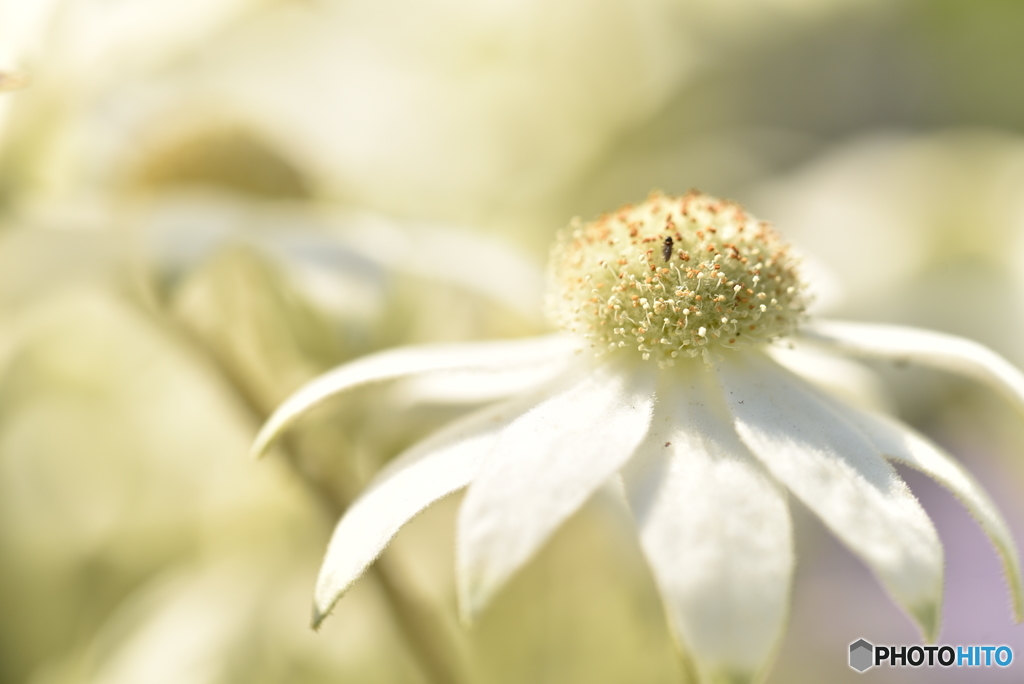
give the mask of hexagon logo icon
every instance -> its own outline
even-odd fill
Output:
[[[850,644],[849,650],[849,663],[850,667],[859,672],[863,672],[873,666],[873,645],[862,638]]]

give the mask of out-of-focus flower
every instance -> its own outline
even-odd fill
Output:
[[[241,680],[259,683],[360,681],[375,684],[424,681],[390,618],[379,587],[369,582],[352,596],[356,606],[349,620],[341,620],[321,637],[292,626],[302,621],[306,603],[297,601],[314,561],[309,543],[296,543],[293,530],[291,543],[281,539],[246,549],[211,554],[209,558],[180,563],[145,583],[115,610],[104,626],[83,646],[70,651],[35,675],[32,684],[129,684],[133,682],[188,682],[192,684],[223,684]]]
[[[119,5],[116,10],[85,0],[54,2],[31,53],[34,88],[21,96],[12,113],[2,168],[5,184],[42,201],[69,201],[98,191],[122,197],[178,184],[216,184],[260,195],[327,198],[389,214],[472,223],[488,230],[504,229],[530,245],[546,246],[551,214],[561,215],[577,187],[607,162],[606,152],[622,135],[644,129],[700,67],[706,69],[750,40],[774,40],[779,32],[814,25],[813,18],[840,15],[845,4],[755,0],[727,4],[665,0],[576,2],[554,8],[543,2],[477,4],[436,0],[427,3],[326,1],[312,5],[271,0],[224,0],[182,3],[170,17],[147,2]],[[702,170],[716,163],[705,154],[695,162]]]
[[[0,310],[0,540],[3,624],[0,631],[3,676],[22,681],[34,667],[70,647],[104,621],[107,609],[143,579],[174,558],[247,543],[256,525],[263,531],[310,518],[308,504],[280,470],[257,475],[241,459],[256,422],[206,363],[109,288],[79,280],[75,287],[47,293]]]
[[[452,227],[293,204],[265,203],[199,195],[148,202],[133,218],[139,251],[159,305],[192,340],[214,359],[248,403],[263,417],[300,385],[335,364],[394,344],[537,334],[542,327],[535,296],[542,290],[542,271],[531,259],[497,241]],[[376,393],[368,392],[336,407],[320,423],[319,437],[298,435],[293,457],[305,461],[320,486],[338,491],[342,502],[351,500],[386,459],[439,425],[471,408],[476,399],[451,397],[445,407],[411,400],[406,420],[398,427],[371,411]],[[361,426],[361,430],[339,429],[340,425]]]
[[[272,553],[260,539],[276,526],[307,529],[312,539],[303,549],[322,549],[327,521],[362,488],[383,461],[440,424],[473,408],[473,398],[449,396],[444,407],[412,401],[401,428],[368,415],[375,398],[367,395],[296,434],[286,450],[295,471],[316,485],[301,491],[285,464],[272,472],[252,471],[243,457],[259,423],[283,397],[316,374],[351,357],[399,341],[530,334],[540,325],[522,295],[538,292],[542,273],[531,261],[487,239],[445,226],[393,221],[374,215],[250,200],[214,193],[169,193],[121,212],[65,216],[64,209],[27,213],[0,236],[0,486],[5,514],[0,525],[1,578],[10,589],[0,599],[7,619],[0,631],[1,676],[19,681],[75,656],[102,626],[117,620],[114,607],[133,598],[137,587],[204,557],[230,558],[236,551]],[[231,633],[206,653],[230,676],[232,652],[252,646],[245,634]],[[336,677],[367,660],[342,655],[322,665]],[[355,610],[366,620],[392,621],[378,600]],[[284,645],[266,652],[268,659],[297,657]],[[420,596],[432,612],[444,614],[444,602]],[[130,635],[116,627],[102,627],[103,639]],[[487,275],[499,277],[486,288],[476,287]],[[449,325],[436,329],[426,324],[440,317]],[[366,428],[356,440],[347,425]]]
[[[154,181],[189,181],[189,171],[206,176],[228,168],[234,177],[268,175],[283,165],[299,171],[301,190],[398,215],[414,215],[467,222],[500,216],[510,208],[540,205],[592,163],[614,135],[643,121],[663,104],[694,60],[679,8],[663,0],[576,2],[554,8],[543,2],[480,4],[457,2],[326,2],[314,4],[245,0],[181,4],[171,16],[147,3],[120,6],[112,16],[89,2],[70,0],[51,10],[32,71],[36,87],[11,114],[5,172],[40,196],[65,201],[96,189],[137,190]]]
[[[777,215],[803,247],[835,272],[842,289],[831,310],[849,317],[915,323],[977,338],[1018,362],[1024,358],[1016,341],[1024,332],[1024,311],[1018,303],[1024,287],[1018,256],[1024,241],[1024,206],[1019,188],[1024,184],[1024,138],[1006,133],[974,131],[949,131],[924,135],[878,134],[857,138],[832,149],[796,170],[762,184],[749,194],[762,211]]]
[[[195,675],[195,679],[274,678],[282,661],[313,678],[417,678],[399,667],[352,669],[372,639],[346,640],[335,661],[322,644],[300,657],[288,629],[248,629],[238,615],[258,614],[262,599],[308,568],[284,559],[279,576],[232,567],[237,594],[197,569],[134,617],[109,611],[170,567],[189,567],[196,555],[238,558],[272,520],[319,532],[391,456],[442,424],[559,372],[560,362],[523,376],[504,372],[486,387],[470,374],[432,373],[353,392],[292,432],[281,450],[310,489],[300,494],[284,471],[251,476],[235,457],[266,413],[303,382],[337,363],[391,344],[535,334],[536,273],[506,249],[421,218],[506,231],[524,244],[547,244],[548,217],[579,209],[576,189],[604,207],[609,184],[631,197],[635,185],[700,182],[750,166],[703,146],[682,172],[675,147],[656,144],[659,165],[641,180],[608,151],[629,130],[642,139],[652,116],[704,145],[707,131],[691,131],[691,112],[718,122],[761,109],[719,92],[718,59],[740,46],[783,44],[802,18],[837,16],[854,3],[795,0],[574,2],[554,8],[542,2],[509,3],[240,0],[127,1],[40,0],[0,2],[0,74],[0,90],[30,76],[33,87],[0,97],[0,356],[7,362],[0,377],[0,481],[6,514],[0,527],[2,631],[0,677],[18,681],[84,643],[99,651],[83,678],[104,682]],[[493,682],[533,680],[537,662],[564,681],[598,681],[676,679],[661,650],[667,637],[642,562],[605,576],[633,534],[609,536],[604,554],[582,553],[594,515],[586,510],[519,583],[544,589],[545,601],[517,601],[514,587],[490,612],[490,633],[475,644]],[[447,615],[449,577],[421,572],[429,542],[396,574],[414,590],[418,611]],[[571,592],[552,592],[545,579],[551,569],[578,577]],[[353,608],[369,625],[390,621],[371,600]],[[679,90],[696,71],[713,92]],[[606,657],[580,666],[574,655],[589,649]],[[437,539],[444,522],[406,537]],[[614,167],[609,183],[593,183],[593,171]],[[249,654],[253,670],[239,675],[239,653]],[[396,665],[415,638],[394,644]],[[607,587],[643,579],[620,594]],[[181,194],[184,187],[216,190],[210,194]],[[427,618],[420,633],[443,632]],[[173,653],[182,669],[161,669]],[[269,610],[259,620],[292,620]],[[397,540],[389,558],[404,558]],[[308,511],[315,500],[329,513]],[[200,619],[210,630],[189,630]]]
[[[971,375],[987,382],[1024,409],[1024,377],[1000,357],[971,342],[921,330],[856,324],[802,322],[805,296],[794,258],[772,230],[731,204],[693,193],[683,198],[655,197],[565,232],[553,252],[551,313],[576,334],[522,341],[394,350],[342,366],[307,385],[282,405],[263,428],[253,449],[259,453],[300,416],[329,397],[367,384],[399,379],[511,397],[460,420],[407,451],[349,508],[336,528],[317,582],[314,625],[367,569],[403,525],[437,500],[468,487],[459,512],[456,561],[460,604],[465,615],[474,616],[570,515],[608,481],[622,482],[641,543],[665,602],[672,627],[702,681],[753,681],[763,675],[784,626],[794,559],[786,491],[794,495],[871,568],[896,602],[909,613],[929,640],[937,635],[942,591],[943,552],[930,520],[887,459],[917,468],[952,490],[975,515],[1004,561],[1018,620],[1022,609],[1021,572],[1010,531],[984,492],[952,458],[904,425],[871,410],[844,402],[774,362],[768,342],[789,336],[837,352],[897,358]]]
[[[791,226],[792,237],[832,274],[833,295],[819,309],[831,316],[924,326],[978,340],[1019,365],[1024,361],[1024,348],[1017,342],[1024,334],[1024,275],[1017,256],[1024,245],[1024,207],[1019,189],[1024,185],[1024,140],[1010,133],[978,130],[950,130],[927,134],[879,133],[858,137],[828,149],[794,170],[754,186],[744,193],[760,212],[777,216],[781,225]],[[985,397],[957,380],[881,367],[882,372],[900,377],[892,393],[906,416],[913,421],[949,422],[937,417],[945,405],[962,414],[966,405],[976,414],[970,424],[990,424],[1000,412],[984,407]],[[976,437],[988,441],[994,434],[990,427],[975,430]],[[1016,430],[1014,414],[1005,414],[1010,435]],[[1007,450],[1007,464],[1016,462]]]
[[[31,79],[32,87],[0,102],[0,130],[3,134],[1,179],[4,203],[30,201],[27,195],[38,193],[65,201],[92,193],[111,176],[105,156],[96,153],[110,147],[124,134],[111,94],[122,89],[143,89],[142,83],[259,7],[275,4],[275,0],[213,0],[209,2],[186,1],[170,7],[152,1],[108,3],[86,0],[43,0],[31,3],[9,2],[0,7],[0,71],[11,65]]]

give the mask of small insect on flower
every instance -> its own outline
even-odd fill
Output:
[[[665,262],[670,261],[672,255],[674,239],[670,236],[665,238],[663,245],[662,252],[663,258]]]
[[[963,338],[899,326],[812,321],[805,315],[806,289],[796,257],[776,231],[731,203],[692,192],[682,197],[658,196],[561,232],[552,253],[548,312],[569,334],[525,340],[405,348],[384,352],[339,367],[304,386],[275,412],[258,435],[253,451],[260,453],[295,420],[328,398],[366,384],[420,376],[478,383],[495,400],[399,455],[346,512],[335,530],[316,586],[314,622],[318,623],[409,520],[442,497],[466,488],[457,523],[456,578],[460,608],[468,618],[482,611],[511,575],[531,559],[559,527],[607,482],[624,492],[642,550],[664,601],[669,622],[700,683],[761,681],[784,631],[795,561],[790,505],[797,500],[865,563],[929,641],[937,636],[943,587],[943,549],[929,517],[891,463],[917,468],[951,490],[976,519],[1002,560],[1016,618],[1021,620],[1024,594],[1017,551],[1007,524],[978,483],[954,458],[898,420],[835,396],[837,366],[851,363],[837,358],[822,372],[822,354],[899,359],[969,376],[996,389],[1024,413],[1024,374],[990,350]],[[663,255],[667,261],[673,248],[689,257],[689,268],[651,270],[648,244],[660,240],[670,220],[676,237],[664,239]]]

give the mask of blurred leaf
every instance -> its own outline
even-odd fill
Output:
[[[426,684],[402,643],[378,588],[370,581],[353,593],[350,614],[317,634],[305,628],[309,576],[315,559],[308,548],[292,550],[290,558],[281,555],[282,549],[265,549],[233,556],[221,554],[213,560],[170,569],[132,594],[80,651],[48,666],[30,684],[135,684],[142,681],[157,684],[228,684],[234,682],[270,684],[354,681],[370,684]]]
[[[204,546],[233,547],[291,523],[305,505],[276,468],[253,469],[244,455],[255,429],[251,418],[207,366],[108,291],[95,287],[56,294],[0,322],[5,341],[0,389],[0,597],[0,678],[19,680],[33,661],[67,646],[73,638],[88,634],[124,592],[173,556],[196,552]]]
[[[253,249],[237,245],[222,251],[188,277],[174,293],[171,306],[175,316],[206,350],[213,355],[245,396],[262,415],[278,404],[295,388],[327,367],[349,356],[341,331],[305,301],[275,264]]]

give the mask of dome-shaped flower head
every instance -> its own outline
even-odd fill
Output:
[[[962,373],[988,383],[1024,410],[1024,376],[994,353],[970,341],[921,330],[864,324],[811,322],[805,312],[808,295],[795,256],[774,230],[731,203],[692,192],[684,197],[654,196],[585,224],[576,222],[560,235],[552,253],[548,313],[567,333],[532,340],[395,349],[339,367],[302,388],[273,415],[257,439],[257,453],[311,406],[361,385],[416,376],[421,392],[447,389],[494,400],[411,448],[395,460],[345,513],[333,535],[315,592],[315,624],[368,567],[405,523],[441,497],[466,488],[458,518],[456,570],[461,611],[471,618],[586,500],[606,483],[621,483],[647,560],[662,595],[673,633],[705,682],[748,682],[762,677],[783,631],[794,564],[789,495],[806,505],[869,568],[930,641],[938,634],[943,582],[943,553],[935,528],[890,462],[901,462],[926,473],[955,493],[990,537],[1004,564],[1018,620],[1023,598],[1018,559],[1008,527],[985,493],[955,460],[920,435],[892,418],[843,399],[812,378],[813,357],[804,343],[787,350],[786,367],[777,360],[781,340],[812,343],[821,352],[896,359]]]

